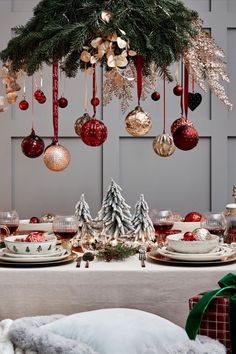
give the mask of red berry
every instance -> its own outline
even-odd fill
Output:
[[[183,87],[180,85],[176,85],[173,90],[173,93],[177,96],[181,96],[183,92]]]
[[[98,106],[100,103],[100,101],[98,97],[94,97],[96,98],[92,98],[91,101],[91,105],[94,106]]]
[[[31,217],[30,219],[30,223],[39,223],[40,222],[39,218],[34,216],[35,217]]]
[[[29,106],[29,104],[25,99],[19,102],[19,108],[22,110],[27,110]]]
[[[200,213],[196,212],[191,212],[187,214],[184,219],[184,222],[200,222],[202,219],[202,215]]]
[[[60,108],[64,108],[67,107],[68,103],[68,101],[65,97],[61,97],[58,101],[58,104]]]
[[[156,91],[154,92],[153,92],[151,96],[152,100],[157,101],[160,99],[160,93]]]
[[[182,240],[187,241],[192,241],[196,240],[196,239],[193,233],[191,232],[185,232],[184,236],[183,236]]]

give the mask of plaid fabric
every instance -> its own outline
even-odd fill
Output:
[[[203,317],[203,318],[199,332],[199,334],[208,336],[219,341],[224,344],[227,350],[227,354],[230,354],[230,331],[229,327],[228,314],[229,298],[227,297],[220,296],[215,298],[209,306]],[[189,301],[189,307],[191,311],[192,309],[202,296],[203,295],[198,295],[193,297]]]

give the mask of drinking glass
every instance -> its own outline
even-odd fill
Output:
[[[219,213],[209,212],[204,214],[203,219],[201,222],[201,227],[206,229],[212,234],[219,236],[220,240],[220,242],[223,242],[224,238],[224,233],[226,229],[226,225],[227,225],[226,219],[223,213]]]
[[[174,223],[173,218],[173,214],[171,210],[160,210],[162,211],[153,210],[150,214],[151,220],[152,220],[155,231],[156,239],[158,246],[161,247],[165,244],[166,238],[166,232],[173,228]]]
[[[52,229],[58,240],[60,240],[62,243],[63,248],[65,248],[71,251],[71,239],[77,234],[79,226],[77,217],[73,215],[56,215],[52,224]]]
[[[9,231],[11,235],[16,233],[17,230],[19,226],[19,217],[16,211],[14,210],[10,210],[12,211],[0,211],[0,224],[3,225],[8,228]],[[6,231],[1,231],[1,235],[6,236],[7,234],[7,232]],[[4,233],[5,232],[5,235]]]

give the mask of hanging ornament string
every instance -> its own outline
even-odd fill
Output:
[[[32,75],[32,132],[36,131],[35,130],[35,111],[34,98],[35,82],[35,77],[36,76]],[[25,96],[25,91],[24,94]],[[25,89],[25,86],[24,87]]]
[[[53,123],[54,135],[52,140],[54,144],[55,143],[58,142],[58,100],[58,63],[53,63],[52,68],[52,85],[53,111]]]
[[[97,89],[96,82],[96,64],[93,64],[93,83],[92,94],[93,98],[92,98],[93,114],[93,118],[97,117],[96,116],[96,93]]]
[[[175,79],[177,86],[179,83],[179,78],[180,66],[180,62],[177,62],[176,65],[175,75]]]
[[[140,102],[142,91],[142,66],[143,60],[142,56],[138,55],[137,54],[135,61],[137,76],[137,92],[138,102],[138,106],[140,106]]]
[[[183,88],[184,84],[184,65],[182,59],[181,61],[181,85]],[[183,103],[184,97],[183,92],[181,95],[180,102],[181,112],[181,116],[183,116],[184,112],[184,107],[183,109],[184,101]]]
[[[185,119],[187,122],[188,114],[188,98],[189,82],[189,74],[187,66],[185,64],[184,71],[184,105],[185,115]]]
[[[84,113],[87,113],[88,109],[88,86],[87,71],[87,64],[85,63],[84,79]]]
[[[166,134],[166,67],[164,64],[163,71],[163,134]]]
[[[195,91],[195,80],[193,72],[192,74],[192,93],[196,92]]]

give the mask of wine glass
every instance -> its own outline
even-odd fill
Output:
[[[78,220],[76,216],[74,215],[66,215],[68,216],[60,215],[56,215],[52,224],[52,228],[54,233],[59,241],[63,242],[62,243],[63,248],[68,249],[70,252],[72,247],[71,243],[71,239],[77,234],[79,226]]]
[[[16,233],[17,230],[19,226],[19,218],[18,213],[14,210],[10,210],[12,211],[0,211],[0,224],[3,225],[8,228],[9,231],[11,235]],[[2,236],[7,235],[7,231],[1,231],[1,234]]]
[[[203,219],[201,222],[201,227],[206,229],[212,234],[219,236],[220,240],[220,242],[223,242],[224,240],[224,233],[226,229],[226,219],[223,213],[220,213],[208,212],[204,214]]]
[[[161,247],[165,244],[166,238],[166,232],[173,228],[174,223],[173,218],[173,214],[171,210],[160,210],[162,211],[153,210],[150,214],[151,220],[152,220],[155,231],[156,239],[158,246]]]

